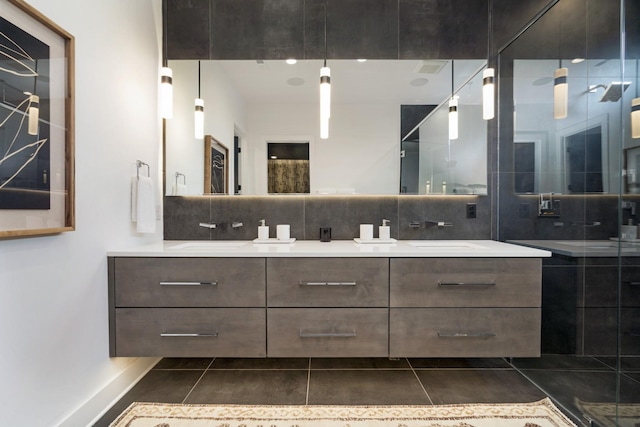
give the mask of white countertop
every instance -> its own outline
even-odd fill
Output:
[[[125,249],[108,251],[107,256],[114,257],[470,257],[539,258],[552,256],[550,251],[490,240],[422,240],[398,241],[391,243],[357,243],[352,240],[334,240],[330,242],[322,242],[314,240],[298,240],[292,243],[255,243],[251,241],[165,241],[143,246]],[[415,245],[427,245],[418,247]]]

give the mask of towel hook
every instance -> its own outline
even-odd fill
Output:
[[[146,163],[139,160],[136,161],[137,171],[137,179],[139,179],[140,175],[140,169],[142,166],[146,166],[147,168],[147,176],[150,177],[150,168],[149,164]]]

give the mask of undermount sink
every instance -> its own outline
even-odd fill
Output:
[[[247,244],[247,242],[241,241],[207,241],[205,242],[189,242],[183,243],[168,247],[167,249],[172,250],[200,250],[204,251],[213,250],[226,250],[238,248],[243,246]]]
[[[412,246],[420,249],[431,250],[453,250],[486,249],[483,246],[469,242],[465,241],[444,241],[419,240],[415,241],[408,241],[407,243]]]

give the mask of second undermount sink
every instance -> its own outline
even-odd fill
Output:
[[[172,250],[201,251],[218,250],[226,250],[235,249],[246,245],[248,242],[240,241],[196,241],[192,242],[188,242],[174,245],[167,248],[167,249]]]
[[[483,246],[466,241],[453,241],[441,240],[437,241],[427,240],[417,240],[415,241],[408,241],[407,243],[412,246],[420,249],[431,250],[472,250],[485,249],[485,247]]]

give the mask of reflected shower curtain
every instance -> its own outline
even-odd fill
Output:
[[[268,193],[310,193],[309,164],[308,160],[271,159],[270,159],[268,161]]]

